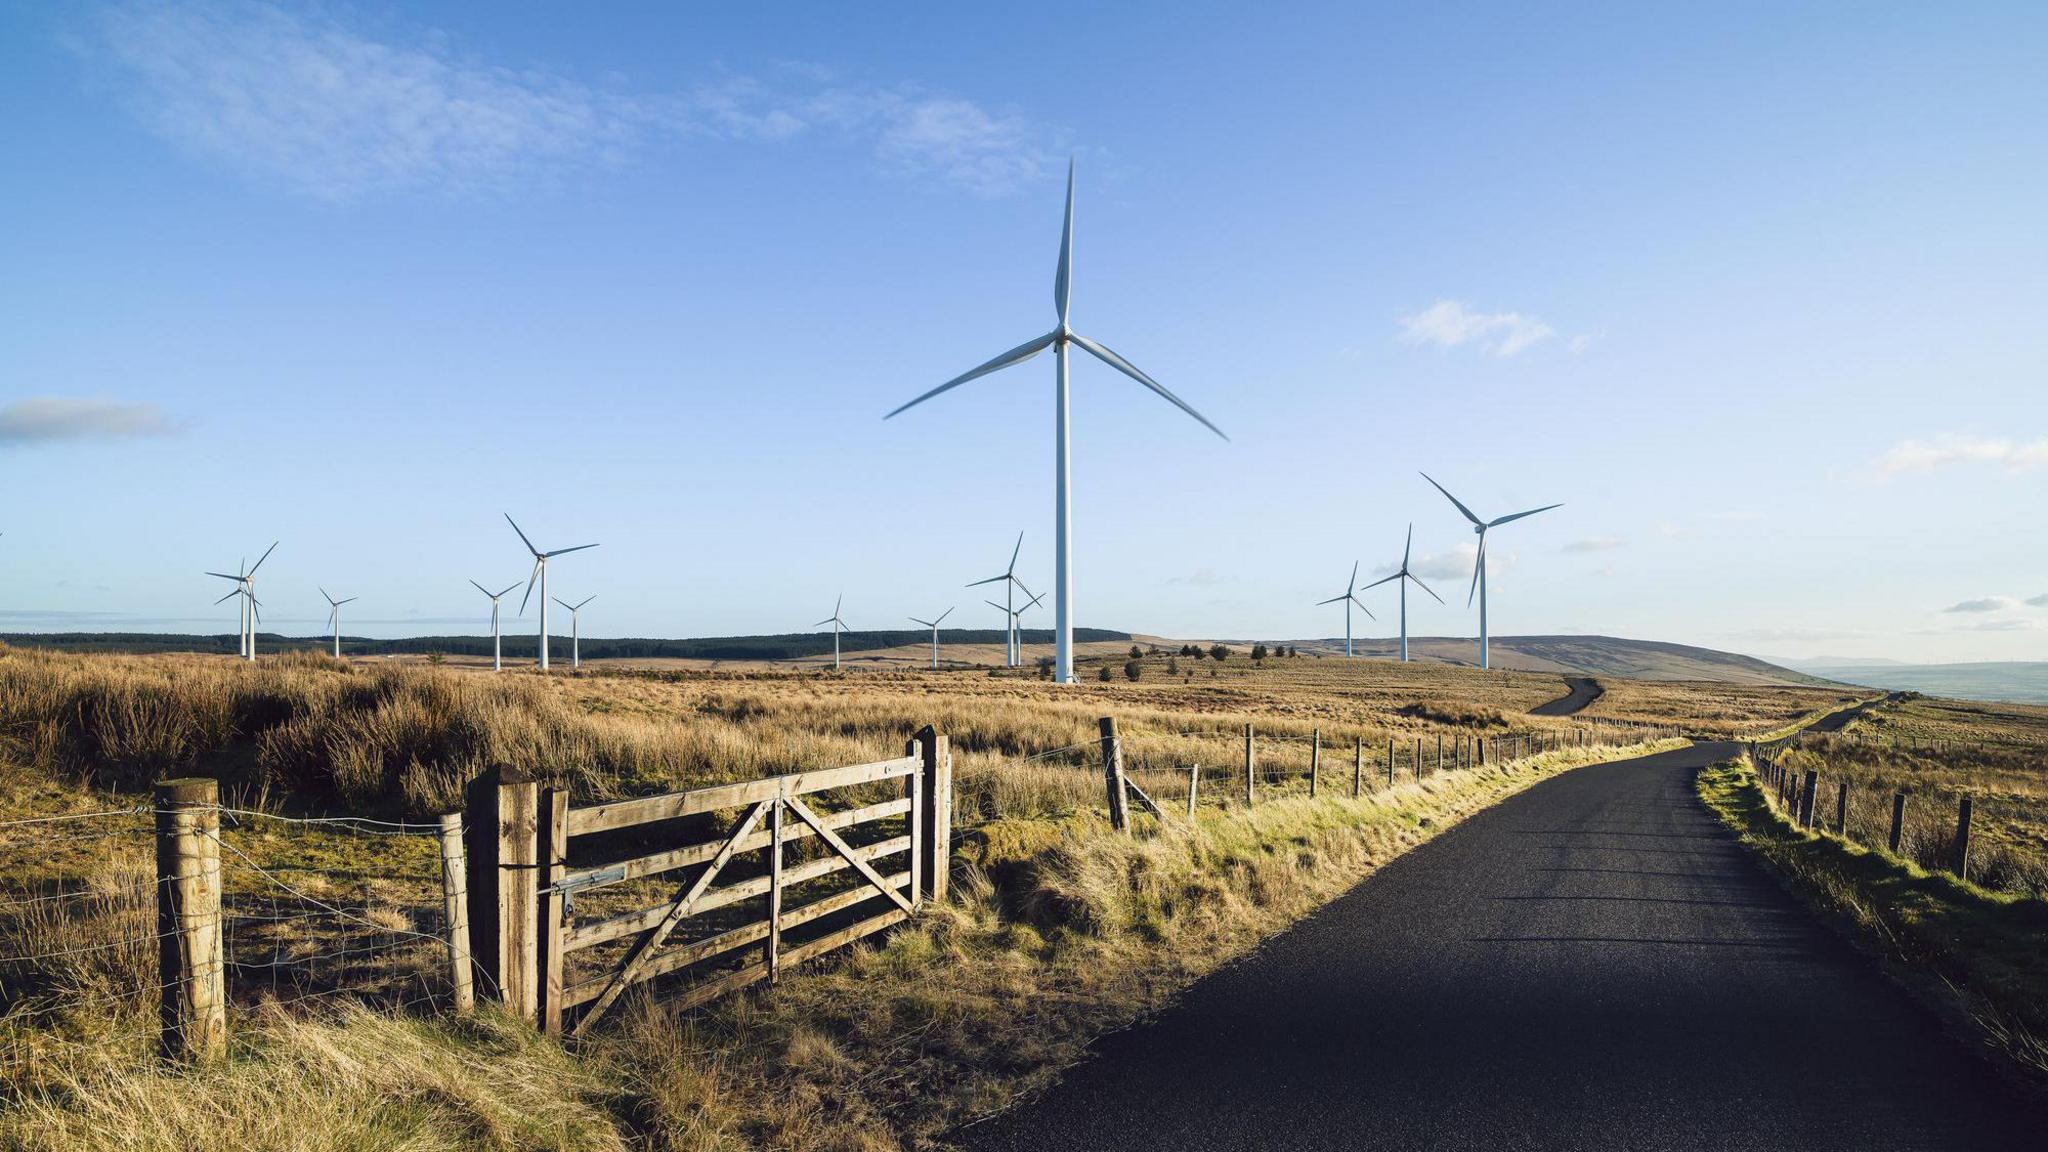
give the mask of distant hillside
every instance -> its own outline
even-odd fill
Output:
[[[1888,662],[1826,664],[1802,663],[1803,668],[1833,680],[1891,690],[1909,690],[1935,696],[2019,703],[2048,703],[2048,662],[1989,662],[1918,665]]]
[[[1747,684],[1825,685],[1829,680],[1744,655],[1680,644],[1592,635],[1497,636],[1490,640],[1490,661],[1495,668],[1654,680],[1712,681]],[[1412,658],[1470,666],[1477,664],[1477,641],[1468,637],[1410,637]],[[1396,640],[1374,638],[1355,642],[1355,650],[1383,659],[1397,653]],[[1302,643],[1303,649],[1342,653],[1343,641],[1339,639]]]

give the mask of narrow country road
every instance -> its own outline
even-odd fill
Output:
[[[1044,1097],[954,1136],[981,1150],[1222,1149],[2042,1149],[2048,1116],[2008,1094],[1925,1012],[1784,893],[1695,797],[1695,770],[1734,751],[1725,743],[1575,770],[1531,788],[1400,858],[1318,913],[1192,988],[1181,1002],[1147,1024],[1104,1039]]]
[[[1559,717],[1573,715],[1581,711],[1603,695],[1605,690],[1593,677],[1569,676],[1565,680],[1569,691],[1566,696],[1542,704],[1530,711],[1531,716]]]

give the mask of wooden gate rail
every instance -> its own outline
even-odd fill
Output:
[[[755,945],[762,956],[691,986],[676,1001],[691,1007],[901,922],[927,898],[944,897],[951,838],[950,758],[944,737],[926,727],[899,758],[574,808],[563,791],[492,774],[471,790],[471,922],[480,929],[476,960],[484,981],[512,1010],[553,1033],[562,1030],[564,1014],[577,1013],[572,1033],[582,1035],[632,986]],[[572,849],[578,839],[736,809],[725,831],[706,839],[700,827],[681,833],[694,841],[594,866],[571,866]],[[672,895],[647,907],[578,923],[568,913],[569,901],[610,886],[692,870]],[[691,919],[765,894],[767,915],[686,943],[670,942]],[[820,814],[803,796],[900,780],[903,796]],[[889,907],[793,947],[783,947],[783,933],[880,898]],[[597,972],[566,983],[563,961],[579,951],[630,938],[624,956]],[[791,887],[845,872],[857,877],[858,886],[795,905],[784,903]],[[905,833],[856,847],[841,837],[842,830],[901,817]],[[762,874],[720,885],[719,877],[738,857],[765,852]],[[790,843],[816,841],[830,853],[792,864],[784,858]],[[907,856],[896,870],[877,866]]]

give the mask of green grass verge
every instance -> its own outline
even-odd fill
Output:
[[[1820,830],[1799,827],[1769,804],[1754,772],[1746,762],[1723,762],[1701,772],[1697,786],[1703,801],[1805,901],[1885,963],[1888,971],[1950,1018],[1964,1023],[1993,1050],[2011,1060],[2026,1077],[2048,1088],[2048,928],[2048,901],[1998,893]]]

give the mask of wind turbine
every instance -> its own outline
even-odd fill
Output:
[[[340,641],[339,607],[344,604],[355,601],[359,597],[352,597],[336,600],[325,592],[324,588],[320,588],[321,595],[330,603],[330,620],[333,630],[333,657],[338,660],[341,656]]]
[[[493,593],[472,579],[470,583],[491,600],[491,621],[493,640],[493,672],[502,671],[502,655],[500,625],[500,599],[520,584],[515,581],[499,592]]]
[[[1366,586],[1366,590],[1391,581],[1400,581],[1400,627],[1399,658],[1401,662],[1409,662],[1408,634],[1406,616],[1406,586],[1410,580],[1442,604],[1441,598],[1410,571],[1410,557],[1412,546],[1412,522],[1409,527],[1401,565],[1397,572]],[[1482,639],[1482,668],[1484,665],[1484,643]]]
[[[213,572],[206,574],[236,582],[236,591],[217,600],[217,604],[239,593],[244,598],[241,607],[241,632],[239,656],[253,662],[256,658],[255,626],[260,622],[260,604],[254,593],[254,575],[279,543],[274,541],[253,566],[235,575]]]
[[[932,630],[932,668],[936,671],[939,667],[939,625],[954,609],[950,606],[946,611],[933,620],[928,621],[914,617],[909,617],[915,622],[928,627]]]
[[[1479,538],[1472,588],[1468,593],[1468,608],[1476,591],[1480,614],[1480,665],[1483,670],[1489,667],[1488,633],[1488,617],[1486,591],[1486,534],[1491,529],[1519,519],[1562,506],[1554,504],[1497,518],[1490,521],[1483,521],[1461,502],[1425,473],[1421,474],[1469,520]]]
[[[1015,618],[1014,591],[1022,586],[1014,575],[1015,567],[1021,548],[1023,533],[1020,532],[1009,564],[1004,573],[968,584],[968,588],[1004,581],[1006,598],[1003,607],[1006,620],[1006,665],[1014,667],[1019,663],[1020,657],[1016,647],[1014,631],[1007,627]]]
[[[1353,571],[1347,583],[1346,591],[1338,596],[1319,602],[1315,606],[1324,606],[1331,603],[1344,602],[1346,609],[1345,618],[1346,622],[1345,635],[1347,659],[1353,656],[1352,628],[1351,610],[1355,606],[1366,613],[1369,619],[1377,619],[1373,615],[1357,597],[1356,579],[1358,564],[1355,560]]]
[[[1019,582],[1019,586],[1030,598],[1022,605],[1012,610],[988,600],[983,601],[993,607],[1006,612],[1008,627],[1008,637],[1017,654],[1017,664],[1022,665],[1021,638],[1021,616],[1023,612],[1040,604],[1044,598],[1044,594],[1032,594]]]
[[[552,557],[597,546],[589,544],[543,552],[534,546],[507,513],[506,518],[534,558],[534,567],[527,583],[526,592],[522,598],[521,615],[532,594],[535,581],[539,582],[541,596],[539,624],[538,667],[543,674],[549,670],[549,637],[547,617],[549,596],[547,589],[547,561]]]
[[[846,626],[840,616],[840,607],[843,602],[843,593],[835,602],[834,614],[826,619],[815,623],[813,627],[833,624],[834,652],[834,667],[836,672],[840,667],[840,631]]]
[[[1073,576],[1070,560],[1072,536],[1071,513],[1072,509],[1069,398],[1069,347],[1074,344],[1168,401],[1227,441],[1228,437],[1209,420],[1117,353],[1073,330],[1070,325],[1070,290],[1075,178],[1071,161],[1065,214],[1053,292],[1057,315],[1057,326],[891,411],[884,420],[957,386],[1027,360],[1051,346],[1056,354],[1055,428],[1056,492],[1056,681],[1074,683],[1072,639],[1073,605]]]
[[[555,602],[572,613],[572,671],[580,669],[580,645],[578,616],[580,609],[595,598],[594,594],[573,605],[556,597]]]

